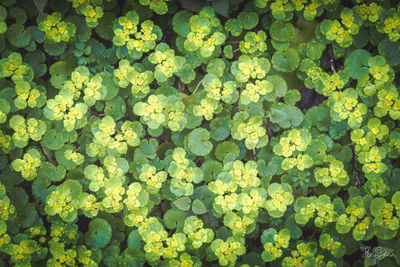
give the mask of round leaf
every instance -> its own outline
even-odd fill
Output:
[[[299,65],[300,61],[299,55],[298,55],[297,51],[291,48],[284,50],[275,52],[273,56],[271,61],[272,65],[277,71],[284,72],[291,72],[296,70]]]
[[[201,156],[204,156],[210,153],[212,149],[213,145],[212,144],[209,140],[210,138],[210,134],[206,129],[202,128],[197,128],[188,134],[188,144],[189,148],[193,154]]]
[[[85,241],[88,246],[92,248],[104,248],[111,240],[112,233],[112,229],[109,223],[105,220],[100,218],[96,218],[89,223],[89,229],[85,236]]]
[[[196,215],[201,215],[207,212],[207,208],[206,207],[201,200],[197,199],[195,199],[192,204],[192,209],[193,213],[198,214]]]

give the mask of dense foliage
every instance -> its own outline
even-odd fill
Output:
[[[400,263],[400,127],[400,4],[395,0],[355,0],[342,2],[337,0],[137,0],[1,0],[0,9],[0,266],[324,266],[395,266]]]

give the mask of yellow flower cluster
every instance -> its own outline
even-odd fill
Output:
[[[242,161],[237,160],[232,163],[229,163],[224,166],[225,169],[230,171],[229,172],[234,178],[238,185],[242,188],[255,187],[257,187],[261,184],[260,179],[258,176],[257,164],[253,161],[249,161],[245,163],[244,165]]]
[[[37,176],[37,169],[41,164],[40,154],[37,150],[33,148],[24,154],[23,159],[17,159],[13,161],[11,165],[15,171],[21,172],[22,177],[29,181],[34,180]]]
[[[118,177],[114,181],[114,183],[110,182],[108,186],[105,190],[105,198],[101,201],[101,205],[100,208],[105,211],[111,213],[115,213],[121,211],[123,208],[123,197],[125,194],[125,190],[122,186],[122,184]]]
[[[144,164],[146,165],[143,165],[139,175],[138,179],[146,184],[146,189],[149,193],[153,194],[157,194],[161,188],[163,183],[166,181],[167,177],[167,173],[164,171],[157,172],[155,167],[149,164]]]
[[[62,18],[60,13],[55,12],[50,15],[48,15],[46,19],[39,24],[39,29],[45,33],[45,40],[51,43],[58,43],[62,41],[68,42],[71,37],[75,36],[76,28],[74,24],[70,22],[65,22],[61,20]]]

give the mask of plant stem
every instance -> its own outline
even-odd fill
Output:
[[[193,94],[195,94],[199,87],[202,82],[202,80],[200,80],[195,89],[192,93]]]
[[[353,164],[355,175],[355,186],[358,188],[362,187],[361,186],[361,181],[359,177],[359,174],[356,168],[357,156],[355,152],[354,146],[353,143],[350,143],[353,156]],[[350,132],[348,132],[349,137],[350,139]]]
[[[56,161],[54,160],[52,151],[45,147],[42,141],[40,141],[40,145],[43,153],[49,161],[50,162],[54,165],[56,166],[58,165]]]
[[[335,73],[337,72],[335,66],[334,56],[333,53],[333,49],[332,45],[329,45],[329,51],[328,49],[329,55],[329,61],[328,59],[331,69],[332,72]]]

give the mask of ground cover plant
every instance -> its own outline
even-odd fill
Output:
[[[0,266],[321,266],[400,266],[399,218],[400,214],[400,97],[400,5],[397,0],[351,1],[321,0],[178,0],[1,0],[0,9]]]

